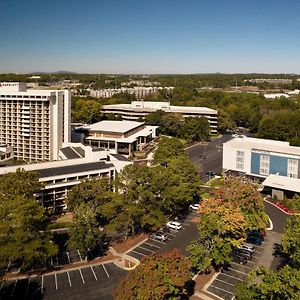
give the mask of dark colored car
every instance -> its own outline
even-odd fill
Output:
[[[233,253],[237,253],[241,255],[245,255],[250,258],[252,257],[253,253],[250,251],[246,249],[235,248],[233,251],[235,252]]]
[[[260,239],[262,241],[264,240],[264,236],[259,232],[257,231],[253,231],[247,234],[248,237],[254,237]]]
[[[242,265],[246,264],[248,260],[247,259],[246,257],[241,255],[237,253],[231,253],[231,255],[230,255],[232,259],[232,261],[236,262],[237,263]]]
[[[262,244],[262,240],[261,239],[254,236],[248,236],[247,240],[245,241],[248,243],[249,243],[256,245],[260,245]]]
[[[234,249],[233,252],[234,253],[239,255],[242,256],[247,257],[245,258],[250,259],[252,257],[252,253],[246,250],[240,249]]]

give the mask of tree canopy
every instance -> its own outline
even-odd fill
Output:
[[[22,268],[27,268],[30,264],[44,262],[50,257],[57,253],[57,247],[51,242],[51,237],[46,230],[46,224],[45,209],[37,201],[34,197],[34,193],[38,192],[41,186],[38,180],[38,175],[35,173],[20,171],[0,176],[0,192],[1,196],[0,203],[0,217],[1,221],[0,226],[0,265],[5,266],[10,262],[18,262]]]
[[[190,265],[188,259],[181,256],[177,250],[174,250],[170,252],[160,255],[153,255],[142,259],[141,264],[133,271],[129,272],[127,276],[121,280],[114,294],[116,300],[126,300],[137,299],[141,300],[178,299],[182,299],[183,295],[188,295],[185,286],[190,277],[190,271],[189,273]]]
[[[200,205],[199,212],[201,213],[198,223],[198,227],[200,239],[197,243],[193,242],[187,249],[189,251],[193,268],[200,270],[206,269],[212,264],[218,266],[229,264],[231,260],[230,254],[234,246],[241,244],[245,239],[246,233],[254,229],[263,229],[266,227],[267,219],[264,209],[262,196],[256,190],[255,185],[246,182],[242,182],[238,179],[229,177],[223,181],[222,186],[214,191],[211,198],[203,199]]]

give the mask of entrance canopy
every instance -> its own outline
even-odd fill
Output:
[[[300,179],[298,178],[294,178],[283,176],[271,174],[262,182],[262,185],[268,187],[284,190],[294,192],[300,193]]]

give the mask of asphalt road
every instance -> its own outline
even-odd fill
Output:
[[[213,172],[218,173],[222,171],[222,153],[223,143],[231,139],[232,139],[232,135],[226,134],[219,138],[213,139],[212,141],[205,144],[198,144],[187,149],[186,151],[190,160],[192,161],[196,168],[198,172],[200,177],[203,181],[207,181],[209,179],[206,175],[209,171]],[[202,155],[205,155],[205,159],[201,158]]]
[[[288,216],[273,205],[266,202],[264,202],[265,204],[266,213],[267,213],[271,220],[273,224],[273,231],[280,233],[283,233],[285,228],[285,226]]]

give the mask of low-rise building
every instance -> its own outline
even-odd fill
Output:
[[[13,148],[6,145],[0,145],[0,165],[7,163],[8,161],[14,158],[13,153]]]
[[[44,207],[55,212],[59,212],[65,210],[67,207],[65,201],[68,191],[74,186],[78,184],[83,180],[101,177],[106,177],[113,180],[118,172],[127,165],[132,164],[133,163],[120,155],[116,156],[110,154],[106,151],[102,149],[92,149],[92,147],[86,146],[80,144],[70,143],[60,150],[60,160],[56,161],[40,163],[13,166],[0,168],[0,175],[6,174],[11,172],[15,172],[19,169],[26,171],[36,171],[39,175],[39,181],[44,184],[44,186],[39,194],[36,195],[37,200],[44,205]]]
[[[223,144],[223,168],[224,172],[229,173],[242,174],[260,182],[266,187],[271,189],[272,194],[282,198],[285,192],[300,192],[300,147],[290,146],[289,142],[262,139],[246,137],[235,138]]]
[[[146,126],[143,122],[127,121],[103,121],[96,123],[79,128],[78,131],[85,133],[85,143],[92,146],[109,150],[117,154],[131,155],[133,151],[140,150],[156,137],[156,131],[159,126]]]
[[[211,133],[217,133],[217,126],[218,120],[217,111],[206,107],[198,107],[180,106],[176,106],[170,105],[170,102],[163,102],[141,101],[134,101],[129,104],[124,104],[104,105],[101,113],[108,114],[113,114],[117,116],[121,116],[123,120],[137,120],[144,117],[150,113],[154,112],[158,110],[162,110],[168,113],[177,113],[182,114],[183,117],[206,117],[210,126]]]

